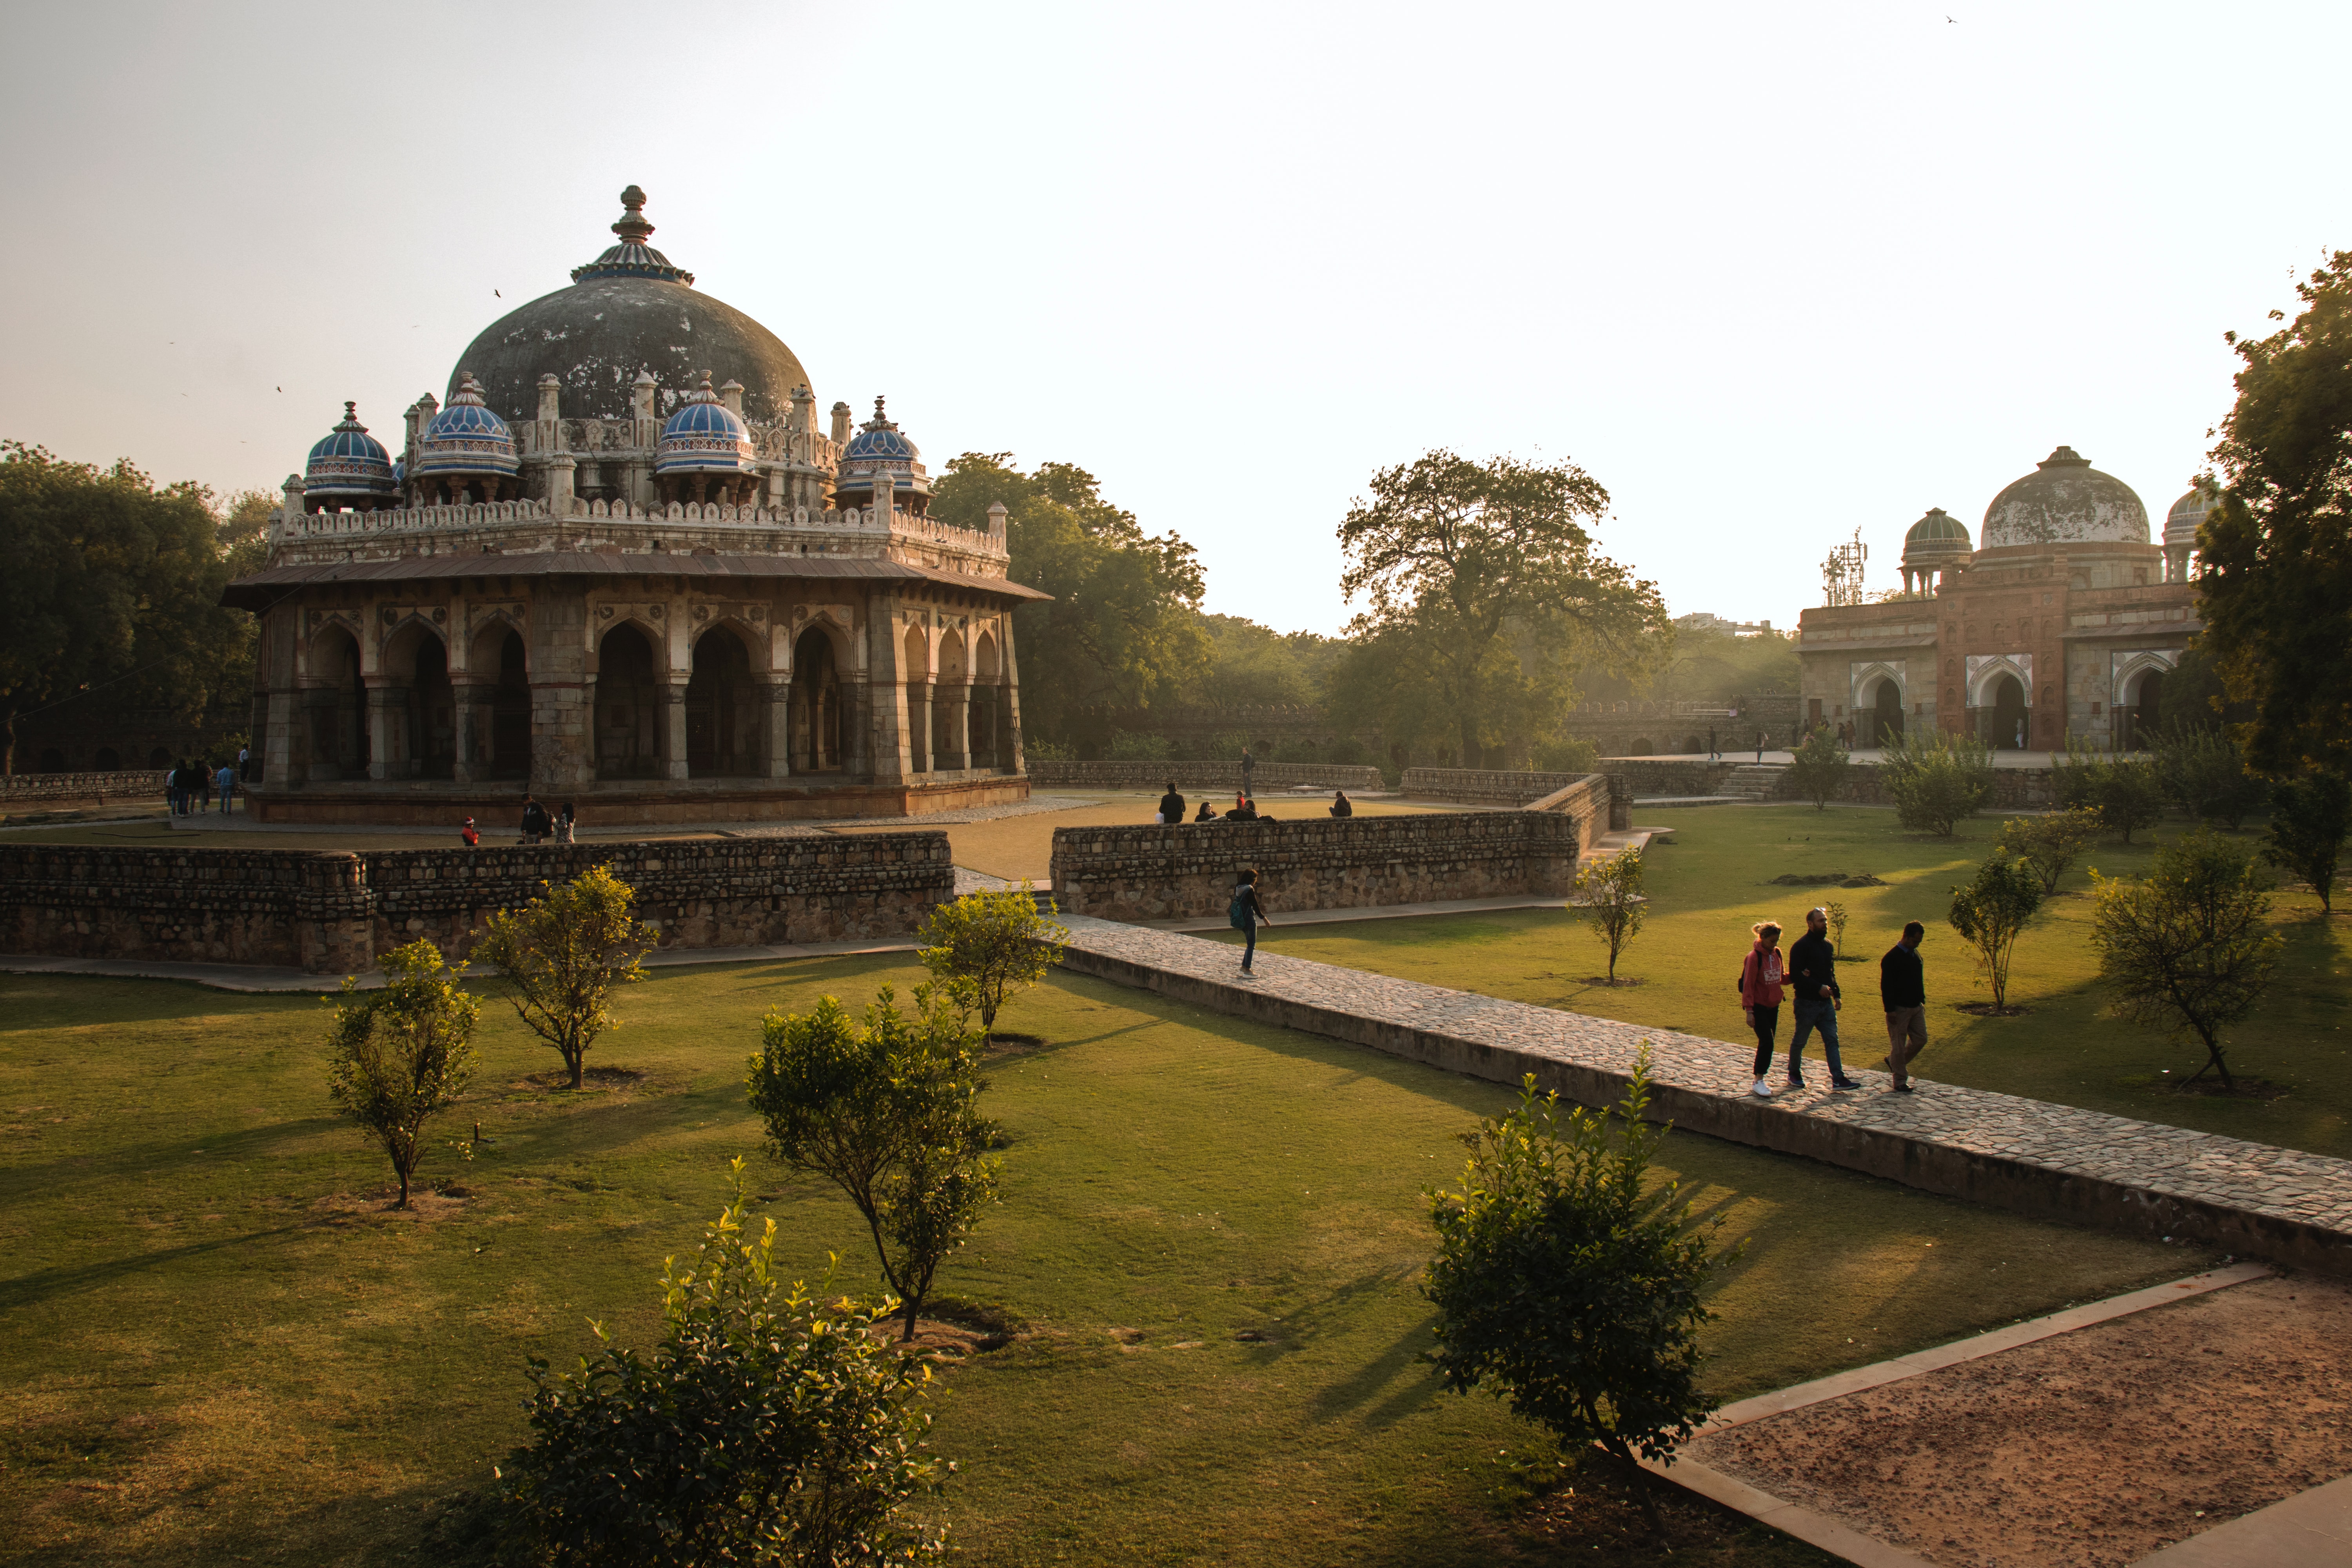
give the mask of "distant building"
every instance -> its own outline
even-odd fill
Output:
[[[1801,694],[1806,724],[1855,722],[1854,742],[1867,747],[1915,727],[1978,735],[1997,748],[2063,749],[2070,734],[2117,750],[2144,745],[2156,722],[2164,681],[2200,627],[2188,565],[2209,497],[2194,490],[2173,505],[2160,543],[2152,542],[2147,510],[2131,488],[2063,446],[1991,500],[1974,548],[1964,523],[1935,508],[1907,531],[1900,565],[1902,590],[1881,602],[1809,608],[1800,617]]]
[[[1672,624],[1678,629],[1746,637],[1772,633],[1773,627],[1769,619],[1748,623],[1736,623],[1710,613],[1699,612],[1675,617]]]

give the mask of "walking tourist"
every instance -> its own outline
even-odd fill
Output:
[[[1242,793],[1246,795],[1253,793],[1253,777],[1255,761],[1249,748],[1245,745],[1243,749],[1240,760],[1240,767],[1242,782]]]
[[[1747,1023],[1756,1035],[1759,1047],[1754,1060],[1752,1094],[1759,1098],[1770,1098],[1772,1091],[1769,1081],[1784,976],[1783,958],[1778,945],[1782,928],[1768,921],[1750,927],[1755,941],[1749,953],[1744,958],[1739,977],[1739,992]]]
[[[249,783],[252,775],[251,752],[249,747],[240,747],[237,754],[236,764],[240,781]]]
[[[218,770],[215,780],[218,792],[221,814],[226,815],[231,814],[233,795],[238,780],[236,771],[232,764],[225,763]]]
[[[1819,1029],[1832,1089],[1843,1090],[1862,1087],[1847,1079],[1842,1066],[1837,1016],[1843,999],[1835,973],[1836,955],[1827,937],[1827,910],[1818,906],[1806,913],[1807,931],[1790,948],[1788,963],[1792,997],[1793,1034],[1788,1055],[1788,1079],[1790,1087],[1802,1087],[1801,1055],[1810,1033]]]
[[[1242,869],[1229,908],[1229,923],[1245,933],[1245,945],[1240,973],[1252,974],[1257,927],[1260,922],[1271,926],[1270,917],[1266,914],[1256,886],[1258,872],[1254,868]]]
[[[180,763],[168,769],[164,780],[168,815],[176,816],[182,814],[182,800],[185,762],[183,758]]]
[[[575,842],[575,814],[573,803],[567,801],[562,804],[554,820],[554,837],[558,842],[568,844]]]
[[[1159,803],[1157,821],[1163,825],[1181,825],[1185,819],[1186,799],[1177,789],[1172,780],[1167,782],[1165,793]]]
[[[1768,733],[1760,729],[1757,733],[1756,743],[1756,760],[1759,764],[1762,763],[1768,739]]]
[[[469,816],[465,819],[461,833],[461,843],[466,847],[471,848],[479,847],[479,835],[474,818]]]
[[[1720,760],[1717,732],[1714,727],[1710,727],[1708,733],[1707,749],[1707,760],[1711,762]]]
[[[1335,794],[1335,799],[1329,809],[1329,814],[1336,818],[1352,817],[1352,804],[1345,795],[1344,790],[1337,790]]]
[[[551,824],[547,809],[531,795],[527,795],[520,824],[522,841],[527,844],[537,844],[548,837],[551,830]]]
[[[1916,950],[1924,937],[1924,925],[1915,921],[1905,924],[1899,942],[1881,959],[1881,988],[1890,1045],[1887,1064],[1893,1078],[1893,1091],[1912,1092],[1906,1068],[1928,1041],[1925,1018],[1924,972]]]
[[[211,811],[215,782],[215,774],[203,761],[199,759],[194,767],[194,785],[200,796],[202,811],[207,813]]]

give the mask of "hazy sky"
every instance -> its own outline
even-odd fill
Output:
[[[1342,626],[1335,525],[1375,470],[1432,448],[1577,461],[1613,495],[1602,545],[1661,584],[1672,609],[1788,622],[1820,597],[1819,561],[1859,527],[1878,587],[1893,587],[1902,530],[1934,505],[1977,527],[1993,493],[2063,442],[2137,489],[2156,521],[2193,475],[2231,394],[2225,329],[2259,330],[2326,247],[2350,247],[2341,108],[2352,8],[2339,5],[602,5],[9,6],[0,70],[12,241],[0,258],[9,310],[0,434],[224,489],[277,485],[351,399],[396,452],[402,407],[444,381],[475,333],[605,247],[623,184],[644,184],[659,248],[794,348],[824,403],[882,394],[935,470],[967,448],[1080,463],[1151,529],[1181,531],[1207,563],[1210,607],[1293,629]]]

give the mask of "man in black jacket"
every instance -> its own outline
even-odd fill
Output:
[[[1167,793],[1161,797],[1158,807],[1160,822],[1164,825],[1181,825],[1185,821],[1186,801],[1171,779],[1167,785]]]
[[[1792,944],[1788,960],[1789,992],[1793,1003],[1794,1033],[1788,1053],[1788,1077],[1790,1087],[1802,1088],[1801,1055],[1810,1033],[1819,1028],[1832,1089],[1849,1089],[1862,1087],[1847,1079],[1842,1066],[1837,1015],[1843,997],[1835,974],[1836,954],[1827,937],[1827,913],[1823,908],[1808,910],[1806,934]]]
[[[1895,1092],[1912,1092],[1906,1068],[1928,1041],[1926,1028],[1923,966],[1916,950],[1924,937],[1924,925],[1914,921],[1904,927],[1900,942],[1881,959],[1881,989],[1890,1043],[1888,1060]]]

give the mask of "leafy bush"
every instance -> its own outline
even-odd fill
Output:
[[[1026,759],[1035,761],[1076,761],[1076,748],[1074,744],[1024,737],[1023,744],[1024,754]]]
[[[2269,897],[2248,847],[2200,827],[2158,850],[2153,869],[2145,880],[2093,878],[2098,903],[2091,930],[2103,981],[2114,994],[2116,1012],[2129,1020],[2200,1040],[2208,1059],[2186,1083],[2217,1071],[2226,1090],[2235,1086],[2224,1057],[2220,1030],[2249,1015],[2278,963],[2284,939],[2268,928]]]
[[[1700,1294],[1718,1261],[1708,1250],[1717,1219],[1698,1224],[1678,1182],[1645,1193],[1644,1176],[1668,1125],[1646,1122],[1651,1057],[1645,1042],[1622,1100],[1601,1112],[1562,1107],[1556,1093],[1538,1096],[1530,1074],[1510,1115],[1481,1122],[1459,1189],[1428,1194],[1440,1246],[1423,1289],[1438,1311],[1433,1362],[1455,1393],[1487,1384],[1521,1416],[1548,1427],[1566,1448],[1597,1442],[1632,1469],[1635,1456],[1672,1463],[1674,1447],[1690,1438],[1717,1403],[1698,1385],[1698,1328],[1714,1318]],[[1631,1478],[1655,1528],[1654,1504],[1638,1473]]]
[[[901,1524],[898,1512],[917,1494],[936,1493],[952,1468],[923,1455],[929,1368],[870,1331],[889,1315],[887,1304],[818,1303],[801,1282],[784,1287],[772,1261],[777,1224],[770,1217],[757,1241],[744,1234],[750,1198],[741,1159],[735,1160],[733,1200],[710,1226],[688,1267],[666,1258],[662,1280],[666,1336],[649,1357],[614,1345],[597,1324],[600,1351],[574,1373],[551,1373],[547,1361],[531,1357],[530,1444],[513,1452],[501,1474],[507,1494],[549,1563],[567,1568],[698,1568],[715,1563],[806,1564],[809,1568],[910,1563],[942,1552],[940,1533]]]
[[[1597,771],[1600,758],[1599,748],[1591,741],[1570,737],[1561,737],[1538,742],[1533,749],[1532,759],[1535,771],[1559,773],[1588,774]]]
[[[584,1056],[601,1034],[619,1025],[608,1004],[618,987],[645,980],[642,955],[653,943],[634,915],[634,889],[600,864],[562,887],[542,881],[543,893],[520,910],[499,910],[478,935],[473,955],[499,969],[500,986],[523,1024],[558,1051],[570,1071],[572,1089],[582,1086]]]
[[[1227,732],[1211,736],[1198,750],[1202,761],[1238,761],[1248,743],[1246,735],[1240,732]]]
[[[1615,963],[1644,922],[1647,904],[1643,893],[1643,868],[1640,850],[1630,847],[1613,855],[1591,859],[1579,867],[1572,887],[1587,927],[1607,946],[1609,981],[1613,984]]]
[[[1882,784],[1896,810],[1898,822],[1907,829],[1950,837],[1958,822],[1973,814],[1991,793],[1993,782],[1990,747],[1974,736],[1937,733],[1903,735],[1883,748]]]
[[[2235,832],[2248,816],[2262,806],[2268,794],[2267,782],[2247,772],[2242,749],[2226,732],[2209,724],[2172,725],[2159,732],[2150,758],[2164,795],[2194,819],[2224,822]]]
[[[2264,858],[2309,883],[2320,898],[2323,913],[2332,912],[2332,890],[2344,842],[2352,833],[2352,787],[2342,773],[2316,769],[2274,786],[2271,821],[2263,852]]]
[[[1839,742],[1833,730],[1823,728],[1814,730],[1792,755],[1790,772],[1800,796],[1814,801],[1817,810],[1824,810],[1827,800],[1836,797],[1843,786],[1850,769],[1851,754]]]
[[[386,953],[381,963],[392,978],[378,991],[361,991],[354,977],[346,977],[337,996],[335,1019],[330,1037],[330,1098],[339,1111],[383,1145],[399,1181],[398,1208],[408,1206],[413,1173],[421,1160],[425,1123],[457,1099],[470,1080],[476,1060],[469,1038],[478,1018],[478,1004],[462,989],[464,964],[450,970],[433,941],[421,939]]]
[[[904,1305],[905,1337],[910,1340],[937,1269],[965,1242],[982,1211],[995,1201],[999,1162],[986,1155],[999,1131],[978,1110],[982,1036],[930,985],[917,987],[912,1019],[898,1011],[893,988],[883,986],[860,1026],[833,996],[823,996],[810,1015],[769,1016],[763,1028],[763,1049],[750,1059],[750,1103],[765,1120],[772,1152],[793,1168],[822,1174],[840,1188],[867,1222],[883,1274]]]
[[[1164,761],[1174,757],[1175,747],[1172,742],[1162,736],[1113,729],[1107,751],[1108,759],[1115,761]]]
[[[994,1020],[1010,994],[1041,981],[1059,963],[1070,934],[1066,927],[1041,913],[1031,882],[1024,879],[1018,889],[981,890],[934,908],[919,932],[919,958],[960,1007],[981,1013],[983,1034],[992,1031]]]
[[[2040,879],[2044,893],[2055,893],[2058,881],[2080,852],[2096,838],[2102,824],[2096,811],[2083,805],[2030,816],[2006,820],[1999,841],[2001,851],[2029,865]]]
[[[2148,761],[2116,758],[2092,750],[2078,739],[2070,739],[2066,761],[2053,767],[2053,797],[2063,809],[2086,809],[2095,813],[2104,829],[2118,834],[2127,845],[2134,831],[2161,820],[2164,791],[2157,768]]]
[[[1981,864],[1969,885],[1953,888],[1948,919],[1957,932],[1977,951],[1979,967],[1989,979],[1995,1012],[2005,1010],[2009,972],[2015,941],[2040,909],[2043,893],[2040,877],[2030,865],[1998,849]]]

